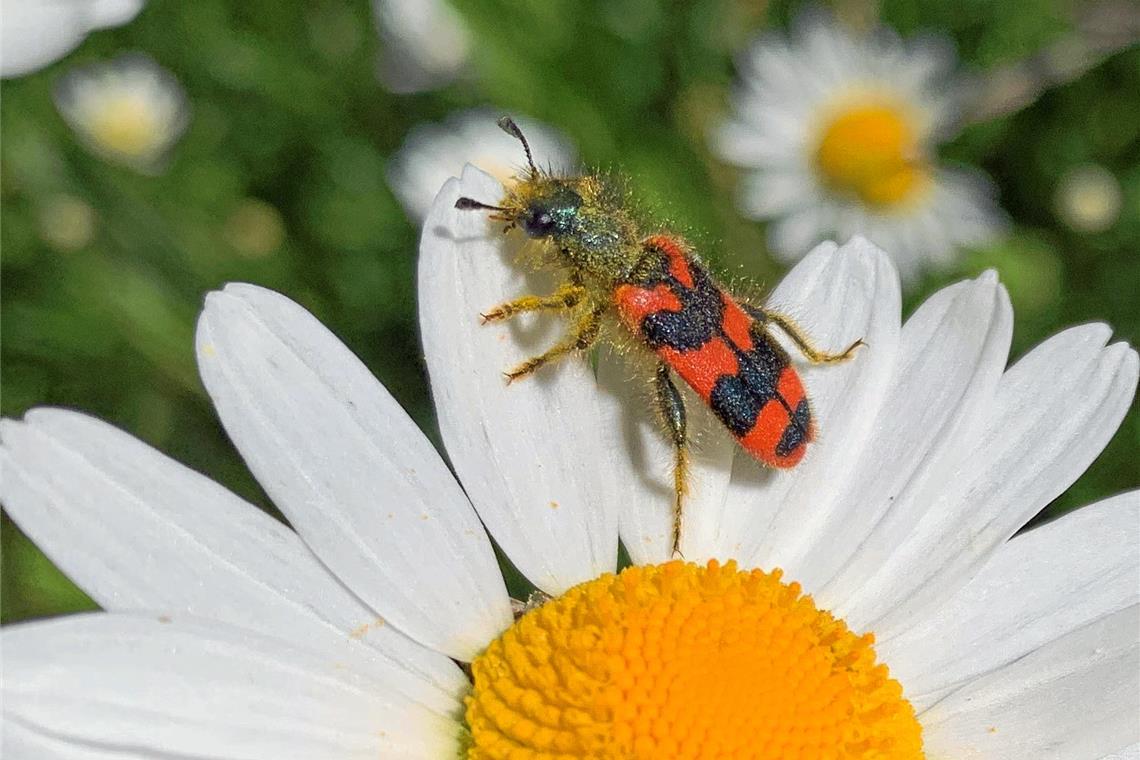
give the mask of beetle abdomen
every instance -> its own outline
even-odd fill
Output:
[[[662,257],[649,275],[638,282],[621,284],[614,290],[614,302],[622,321],[704,400],[747,452],[770,467],[791,467],[800,461],[813,434],[811,411],[803,386],[785,351],[689,256],[682,242],[660,234],[642,241],[643,251]]]

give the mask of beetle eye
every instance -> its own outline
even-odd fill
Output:
[[[552,233],[554,226],[554,220],[550,213],[545,209],[532,207],[527,213],[522,223],[524,231],[530,236],[535,238],[548,236]]]

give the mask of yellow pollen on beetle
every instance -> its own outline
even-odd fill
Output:
[[[868,205],[883,208],[895,207],[915,199],[929,186],[931,178],[930,167],[924,156],[917,132],[909,119],[900,109],[884,105],[864,105],[837,111],[822,131],[814,156],[816,168],[824,183],[837,192],[855,196]]]
[[[911,760],[923,758],[920,724],[885,665],[876,662],[872,634],[856,635],[830,614],[817,608],[796,583],[782,583],[780,571],[738,571],[734,562],[701,566],[675,561],[663,565],[634,567],[584,583],[524,615],[472,662],[473,688],[466,700],[466,757],[470,760],[538,760],[674,758],[834,758],[838,760]]]
[[[94,104],[88,114],[83,127],[96,147],[114,155],[130,159],[148,158],[153,155],[165,137],[153,105],[140,95],[130,93],[110,94],[101,102]]]

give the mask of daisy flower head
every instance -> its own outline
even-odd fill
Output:
[[[519,143],[496,126],[496,113],[485,109],[473,109],[452,114],[443,123],[424,123],[413,129],[390,162],[387,173],[389,184],[410,218],[419,223],[425,218],[441,185],[461,171],[465,164],[470,163],[506,183],[512,182],[519,167]],[[530,142],[534,155],[542,156],[555,168],[570,167],[576,164],[576,152],[570,140],[554,127],[524,117],[517,120]]]
[[[1118,220],[1123,204],[1123,191],[1119,182],[1109,169],[1095,164],[1084,164],[1067,171],[1060,179],[1054,195],[1054,205],[1057,215],[1073,230],[1085,233],[1098,233],[1110,229]]]
[[[109,161],[127,166],[142,173],[153,174],[160,172],[171,148],[180,138],[188,125],[189,109],[185,91],[174,76],[145,55],[127,54],[107,63],[99,63],[70,71],[60,82],[54,94],[58,111],[84,144],[94,153]]]
[[[731,444],[710,440],[696,456],[681,560],[670,560],[670,497],[656,466],[669,460],[611,358],[567,363],[507,388],[499,372],[546,336],[542,323],[481,325],[477,313],[522,283],[499,227],[454,207],[458,197],[499,198],[504,188],[490,176],[470,167],[442,189],[424,224],[419,270],[421,328],[441,432],[454,473],[362,363],[308,312],[282,295],[246,284],[208,295],[196,336],[201,375],[230,437],[289,525],[275,521],[214,483],[100,421],[74,412],[41,408],[0,428],[4,505],[18,524],[107,611],[4,629],[4,741],[14,756],[103,757],[126,746],[141,755],[246,758],[648,758],[759,757],[920,758],[1102,758],[1136,746],[1140,550],[1135,541],[1140,492],[1111,498],[1013,538],[1018,529],[1080,474],[1112,436],[1136,392],[1138,355],[1102,325],[1077,326],[1049,339],[1006,370],[1012,315],[1006,292],[990,274],[940,291],[901,324],[897,272],[888,257],[866,241],[821,245],[796,266],[773,294],[773,301],[803,316],[827,345],[864,335],[869,347],[855,362],[807,370],[822,435],[797,469],[762,471]],[[487,533],[549,600],[514,616]],[[617,573],[619,534],[635,564]]]
[[[959,248],[986,243],[1002,230],[1006,221],[994,202],[995,190],[979,172],[939,165],[935,148],[953,130],[960,93],[953,76],[954,53],[946,40],[929,37],[903,41],[886,28],[863,38],[841,27],[830,15],[818,10],[800,14],[788,35],[770,34],[760,37],[739,62],[740,85],[733,99],[732,115],[715,134],[712,147],[723,158],[747,171],[740,193],[740,206],[748,216],[769,221],[768,240],[775,254],[788,262],[799,259],[820,240],[863,235],[892,255],[905,281],[927,267],[950,264]]]
[[[132,20],[143,7],[142,0],[0,0],[0,16],[4,20],[0,27],[0,76],[7,78],[25,75],[40,69],[61,58],[79,45],[89,33],[99,29],[120,26]]]
[[[413,93],[437,89],[448,84],[460,74],[467,61],[470,49],[470,36],[462,16],[444,0],[373,0],[373,10],[382,46],[378,73],[380,81],[389,90],[396,93]]]

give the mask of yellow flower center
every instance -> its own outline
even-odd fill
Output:
[[[663,565],[635,567],[585,583],[523,616],[472,663],[474,685],[466,705],[467,759],[568,760],[575,758],[814,758],[894,760],[922,758],[921,728],[899,685],[875,659],[872,634],[858,636],[800,592],[799,584],[783,584],[780,572],[738,571],[734,562],[701,566],[674,561]]]
[[[158,117],[152,106],[145,98],[129,93],[110,95],[91,112],[86,127],[91,140],[98,148],[118,156],[135,159],[152,157],[163,138]]]
[[[824,182],[836,192],[853,195],[868,205],[882,208],[898,206],[914,199],[929,185],[930,169],[924,158],[918,135],[910,120],[900,109],[884,105],[862,105],[837,112],[823,131],[815,155],[816,167]]]

